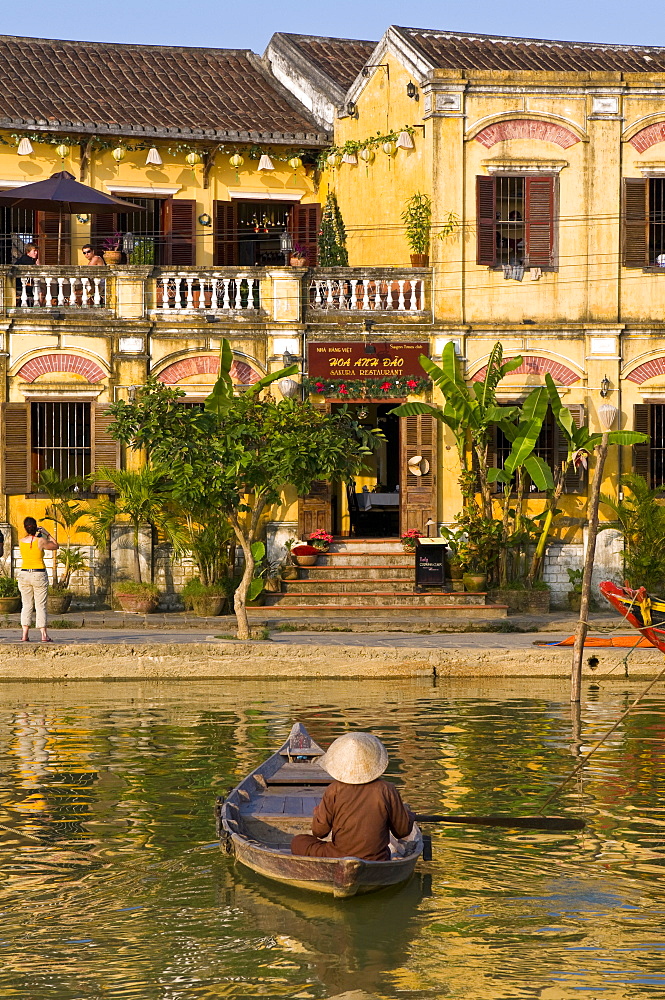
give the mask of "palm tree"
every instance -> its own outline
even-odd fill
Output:
[[[139,549],[140,531],[141,525],[147,523],[161,532],[178,552],[185,548],[187,539],[177,516],[173,500],[171,483],[165,471],[159,467],[146,465],[139,471],[120,470],[104,467],[99,469],[99,476],[113,485],[116,496],[105,498],[97,509],[90,516],[91,523],[90,532],[99,548],[105,546],[108,542],[112,525],[119,520],[127,519],[133,528],[133,562],[134,578],[137,583],[142,583]]]

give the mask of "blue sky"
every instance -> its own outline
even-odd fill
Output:
[[[388,24],[557,39],[600,41],[655,45],[665,45],[665,7],[655,5],[636,17],[631,4],[614,0],[600,4],[584,0],[561,0],[548,4],[522,0],[490,3],[486,0],[467,0],[463,3],[446,5],[428,0],[411,0],[410,4],[393,0],[334,0],[330,3],[308,3],[303,0],[225,0],[221,3],[208,0],[115,0],[110,4],[92,0],[69,0],[64,4],[35,0],[29,4],[5,4],[0,25],[3,33],[54,38],[162,44],[247,48],[262,52],[272,33],[277,30],[378,40]]]

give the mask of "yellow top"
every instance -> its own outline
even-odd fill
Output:
[[[19,544],[22,560],[22,569],[45,569],[43,553],[36,538],[33,538],[29,544],[20,540]]]

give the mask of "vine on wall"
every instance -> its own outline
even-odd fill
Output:
[[[327,397],[365,399],[387,397],[403,397],[422,393],[430,387],[431,381],[428,377],[410,376],[355,379],[329,379],[305,377],[301,380],[306,393],[313,393]]]

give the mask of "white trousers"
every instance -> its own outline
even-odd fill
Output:
[[[34,609],[36,621],[36,628],[42,629],[47,627],[46,611],[48,588],[48,576],[46,572],[38,572],[19,570],[18,577],[18,585],[22,600],[21,619],[21,627],[30,628]]]

